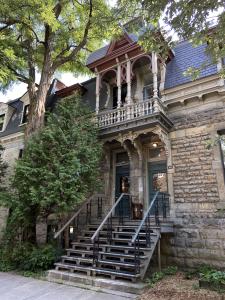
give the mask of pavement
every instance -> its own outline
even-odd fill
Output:
[[[128,300],[129,298],[123,296],[106,293],[99,291],[90,290],[59,284],[37,279],[25,277],[17,275],[10,273],[4,273],[0,272],[0,300]]]

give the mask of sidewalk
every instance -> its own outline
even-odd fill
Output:
[[[0,272],[0,299],[3,300],[127,300],[129,299],[120,296],[89,290],[58,284],[26,277],[21,276],[9,273],[4,273]]]

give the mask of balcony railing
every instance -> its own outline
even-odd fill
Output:
[[[155,113],[160,112],[164,113],[164,109],[162,104],[159,98],[151,98],[151,99],[140,102],[130,105],[125,105],[122,107],[115,109],[100,112],[97,116],[98,121],[98,125],[100,128],[118,124],[119,123],[125,122],[139,118],[145,117]]]

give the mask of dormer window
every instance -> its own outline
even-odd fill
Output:
[[[3,115],[0,115],[0,131],[3,131],[3,127],[4,123],[5,114],[1,114]]]
[[[25,105],[24,107],[22,120],[22,124],[29,122],[28,121],[29,106],[29,104]]]

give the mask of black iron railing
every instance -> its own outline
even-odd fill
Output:
[[[54,239],[57,239],[60,247],[65,248],[69,246],[70,246],[71,241],[75,241],[76,235],[79,232],[80,226],[84,226],[91,223],[91,219],[94,218],[102,218],[103,208],[102,209],[103,199],[104,195],[99,194],[95,194],[86,200],[81,206],[77,208],[75,212],[72,216],[64,225],[64,226],[54,234]]]
[[[107,235],[106,233],[108,243],[111,243],[113,238],[113,219],[117,221],[119,225],[120,224],[124,224],[124,221],[127,217],[129,220],[131,216],[130,212],[128,213],[127,209],[124,209],[124,201],[125,199],[127,203],[127,207],[131,208],[132,199],[130,194],[124,193],[122,193],[110,210],[91,238],[91,240],[93,244],[93,263],[96,267],[98,265],[99,253],[100,233],[104,226],[106,226],[107,230]]]
[[[152,226],[160,226],[160,221],[166,219],[169,213],[169,194],[165,193],[162,193],[158,191],[154,195],[152,199],[151,203],[142,220],[135,234],[132,239],[132,245],[134,245],[134,255],[135,269],[137,274],[140,273],[140,247],[144,247],[151,248],[151,244]]]

